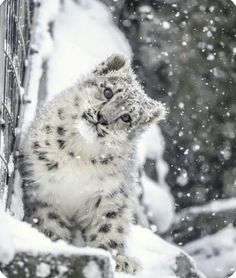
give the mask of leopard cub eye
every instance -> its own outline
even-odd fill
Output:
[[[103,93],[106,98],[107,99],[111,99],[113,97],[113,93],[111,89],[110,88],[106,88]]]
[[[125,123],[131,122],[131,118],[129,114],[125,113],[127,114],[124,114],[120,117],[122,121],[127,122]]]

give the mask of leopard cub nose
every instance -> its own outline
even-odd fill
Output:
[[[106,121],[103,116],[102,116],[100,112],[98,112],[97,117],[97,122],[102,125],[108,125],[107,119]]]

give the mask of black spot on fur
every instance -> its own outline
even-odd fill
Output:
[[[105,224],[101,226],[99,230],[99,232],[104,233],[108,233],[111,229],[112,225],[110,224]]]
[[[20,169],[21,173],[24,178],[28,177],[32,177],[33,175],[32,164],[28,162],[22,162],[20,165]]]
[[[58,139],[57,141],[59,145],[60,150],[61,149],[64,149],[65,147],[65,140]]]
[[[48,140],[45,140],[45,144],[46,146],[50,146],[50,144]]]
[[[124,186],[122,183],[117,189],[110,192],[107,197],[109,198],[113,198],[117,196],[119,194],[126,194],[125,191]]]
[[[55,220],[59,219],[59,216],[55,213],[53,212],[49,212],[48,214],[48,218],[51,219]]]
[[[58,116],[60,120],[64,120],[65,119],[64,110],[65,109],[59,108],[58,111]]]
[[[112,240],[110,240],[108,244],[110,248],[112,248],[113,249],[118,247],[118,243],[116,241]]]
[[[49,162],[51,163],[47,163],[46,165],[49,171],[52,170],[54,170],[58,168],[58,162]]]
[[[47,156],[47,152],[39,152],[38,155],[38,159],[41,160],[48,161],[46,154]]]
[[[95,165],[97,162],[97,160],[95,159],[91,159],[91,163]]]
[[[33,55],[39,53],[39,51],[38,50],[33,48],[32,46],[29,51],[30,55]]]
[[[48,207],[49,205],[47,203],[38,201],[33,198],[32,198],[31,194],[30,197],[28,194],[24,194],[23,198],[24,208],[24,220],[25,220],[32,223],[33,213],[34,215],[36,211],[41,208]]]
[[[100,160],[99,160],[101,164],[105,164],[106,165],[112,161],[113,161],[114,157],[112,155],[108,155],[108,156],[104,158],[100,158]]]
[[[33,144],[33,148],[36,149],[40,148],[40,145],[38,141],[35,141]]]
[[[132,220],[133,224],[138,224],[138,217],[137,213],[133,213],[133,219]]]
[[[52,128],[48,125],[45,127],[46,131],[47,134],[51,134],[52,132]]]
[[[51,238],[54,237],[54,232],[50,231],[52,230],[45,229],[44,232],[45,235]]]
[[[77,95],[74,100],[74,105],[77,107],[79,107],[79,97]]]
[[[63,127],[59,126],[58,128],[57,126],[57,133],[62,136],[64,135],[66,131]]]
[[[125,263],[124,263],[126,270],[129,266],[129,263],[125,261]]]
[[[74,158],[75,156],[74,152],[71,151],[67,154],[70,154],[68,155]]]
[[[95,241],[97,237],[97,236],[98,235],[94,234],[90,236],[90,241]]]
[[[112,193],[111,191],[107,197],[109,198],[113,198],[118,195],[119,191],[117,190],[113,190]]]
[[[124,232],[124,228],[120,226],[117,228],[118,233],[122,233],[121,234]]]
[[[117,212],[115,211],[111,211],[107,213],[106,216],[108,218],[113,219],[117,217]]]
[[[107,250],[107,247],[103,244],[102,244],[97,247],[105,250]]]
[[[60,220],[58,222],[61,228],[62,226],[62,228],[66,227],[66,225],[64,221]]]
[[[119,193],[124,194],[125,192],[125,188],[124,184],[120,184],[119,189],[118,188]]]
[[[57,221],[57,222],[60,226],[61,227],[63,228],[66,227],[68,228],[66,224],[63,220],[61,220],[59,215],[53,212],[50,212],[49,211],[48,216],[49,219]]]
[[[98,208],[101,202],[102,198],[100,197],[97,201],[95,205],[95,208]]]
[[[73,120],[74,119],[75,120],[79,118],[80,117],[76,114],[75,114],[71,116]]]

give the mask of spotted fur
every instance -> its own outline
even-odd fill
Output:
[[[125,240],[129,231],[129,225],[132,221],[132,215],[141,215],[141,210],[138,204],[136,153],[135,149],[137,138],[152,123],[157,122],[163,118],[165,110],[162,104],[149,98],[143,91],[136,79],[128,59],[121,55],[112,55],[84,80],[61,94],[37,115],[31,128],[22,142],[22,161],[21,165],[24,188],[25,220],[30,222],[47,235],[54,239],[63,239],[69,242],[73,241],[73,230],[79,227],[86,245],[110,250],[117,249],[115,259],[117,263],[117,270],[133,273],[137,270],[138,264],[132,259],[125,257]]]

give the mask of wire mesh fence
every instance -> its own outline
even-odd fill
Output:
[[[4,208],[9,207],[14,175],[14,164],[15,146],[18,139],[17,132],[17,128],[19,124],[20,110],[22,108],[23,98],[23,88],[27,57],[30,34],[31,21],[30,8],[30,0],[5,0],[0,6],[0,203],[2,203]]]

